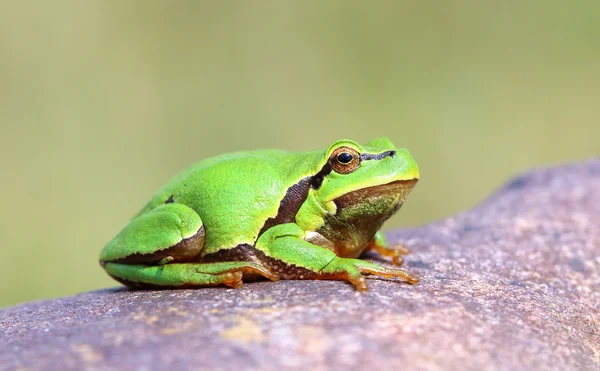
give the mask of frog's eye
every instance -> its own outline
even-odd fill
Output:
[[[360,165],[360,155],[355,149],[347,147],[341,147],[332,152],[330,158],[330,162],[333,170],[338,173],[343,174],[347,174],[352,172],[356,170]]]
[[[345,164],[349,163],[353,160],[354,156],[350,153],[346,152],[341,152],[337,157],[338,162]]]

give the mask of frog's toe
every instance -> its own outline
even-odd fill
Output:
[[[412,251],[408,248],[401,244],[398,244],[391,246],[388,248],[397,252],[402,255],[407,255],[412,253]]]
[[[162,265],[170,263],[174,261],[176,259],[172,256],[166,256],[166,257],[162,259],[156,264],[161,265]]]
[[[371,243],[367,249],[376,251],[378,253],[382,256],[391,258],[394,265],[399,266],[404,265],[404,260],[403,255],[411,254],[411,251],[403,245],[399,244],[391,246],[379,245],[375,243]]]
[[[232,288],[240,288],[243,284],[243,274],[240,270],[236,272],[231,272],[222,274],[219,278],[222,279],[221,283]]]
[[[359,269],[361,273],[367,274],[374,275],[386,278],[391,278],[395,277],[400,278],[411,284],[415,284],[419,282],[418,277],[402,269],[391,269],[387,268],[362,260],[356,260],[355,266]]]
[[[368,287],[367,280],[366,281],[365,277],[361,277],[355,282],[353,282],[353,283],[358,291],[368,291]]]
[[[403,265],[405,261],[401,254],[397,254],[392,256],[392,263],[397,266],[401,266]]]
[[[313,277],[317,279],[338,280],[347,281],[354,285],[357,291],[368,291],[368,285],[366,279],[357,268],[352,265],[346,265],[344,264],[334,269],[330,269],[324,270],[319,274]]]

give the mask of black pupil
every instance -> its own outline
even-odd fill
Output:
[[[346,164],[352,161],[353,159],[353,155],[349,153],[345,152],[344,152],[340,154],[339,154],[337,158],[340,163],[342,163]]]

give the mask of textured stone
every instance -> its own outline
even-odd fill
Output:
[[[475,209],[421,228],[390,233],[390,241],[401,241],[414,250],[405,263],[408,270],[419,274],[422,282],[416,286],[370,278],[370,292],[358,293],[347,283],[323,281],[254,282],[236,290],[223,288],[171,291],[131,291],[121,288],[86,293],[67,298],[22,304],[0,311],[0,369],[30,368],[79,370],[85,368],[126,369],[250,369],[309,368],[316,371],[325,368],[428,370],[600,370],[600,164],[600,160],[532,172],[516,179]]]

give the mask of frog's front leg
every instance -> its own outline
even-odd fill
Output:
[[[204,245],[205,230],[200,217],[194,210],[183,204],[169,203],[158,207],[149,212],[135,218],[103,249],[100,259],[102,265],[112,277],[128,286],[135,287],[177,287],[227,285],[233,287],[241,286],[244,273],[263,276],[273,280],[279,279],[260,264],[248,262],[231,262],[199,263],[199,257]]]
[[[406,255],[412,253],[409,249],[400,244],[389,246],[387,240],[381,231],[378,231],[375,235],[373,239],[369,243],[365,251],[369,251],[373,250],[377,252],[381,255],[385,257],[391,257],[394,265],[400,266],[404,264],[404,259],[402,255]]]
[[[364,291],[369,289],[363,274],[370,274],[388,278],[399,277],[410,283],[418,283],[418,278],[403,270],[397,269],[388,269],[364,260],[338,257],[334,252],[308,242],[304,240],[304,231],[295,224],[291,223],[279,225],[270,229],[262,235],[257,242],[256,249],[263,254],[257,254],[262,261],[262,263],[282,279],[329,279],[346,280],[354,284],[357,290]]]

